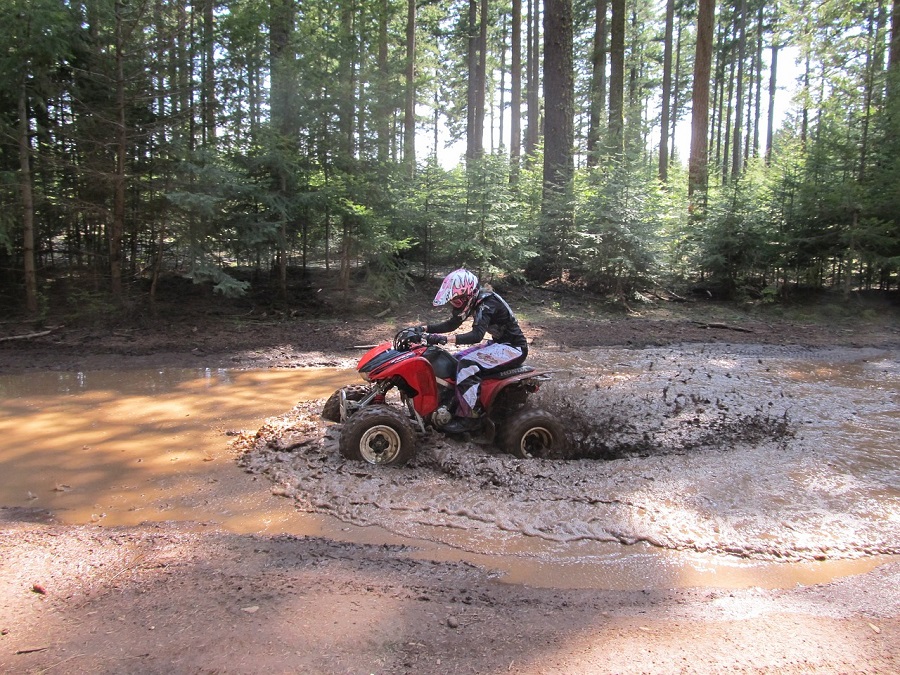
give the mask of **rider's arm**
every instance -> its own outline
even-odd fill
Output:
[[[468,332],[454,335],[455,343],[463,345],[470,344],[478,344],[483,340],[489,326],[493,314],[496,309],[493,304],[486,300],[478,306],[475,312],[472,329]]]
[[[454,312],[450,318],[442,322],[435,324],[430,324],[425,327],[425,331],[428,333],[446,333],[457,329],[463,322],[463,316]]]

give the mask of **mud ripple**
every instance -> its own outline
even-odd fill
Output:
[[[575,451],[569,459],[524,461],[500,454],[495,448],[455,441],[434,432],[421,436],[417,457],[403,469],[384,469],[342,460],[336,446],[340,427],[319,421],[320,402],[305,403],[237,441],[244,468],[271,478],[274,492],[293,499],[302,510],[329,514],[358,525],[377,525],[401,535],[437,540],[478,552],[518,551],[523,536],[570,549],[595,542],[646,543],[665,548],[788,561],[900,554],[900,458],[892,440],[900,433],[900,420],[889,413],[897,408],[890,397],[871,394],[873,385],[886,392],[900,383],[900,368],[894,354],[857,352],[769,355],[752,350],[721,347],[708,350],[595,351],[543,356],[558,372],[553,382],[543,388],[538,403],[567,417]],[[853,419],[879,419],[878,425],[855,425]]]

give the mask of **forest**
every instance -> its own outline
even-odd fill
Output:
[[[290,282],[314,267],[333,271],[345,290],[359,277],[383,298],[400,298],[409,279],[464,265],[485,277],[570,285],[621,299],[647,288],[703,289],[719,297],[776,301],[797,289],[896,291],[900,282],[900,11],[897,0],[848,3],[834,0],[467,0],[4,0],[0,4],[0,297],[1,311],[39,317],[62,282],[72,301],[153,302],[161,277],[178,274],[232,297],[262,282],[284,299]],[[786,113],[776,118],[776,104],[787,100]]]

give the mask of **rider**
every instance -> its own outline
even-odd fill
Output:
[[[485,375],[517,367],[525,361],[528,351],[527,341],[512,310],[502,297],[487,287],[481,287],[475,274],[463,268],[452,272],[445,277],[433,301],[434,306],[451,305],[452,316],[443,322],[425,326],[425,337],[429,344],[447,344],[448,338],[444,333],[456,330],[469,317],[473,318],[472,330],[451,336],[457,345],[476,345],[459,353],[459,364],[457,376],[457,418],[444,427],[449,431],[466,431],[478,426],[477,419],[483,412],[478,403],[481,378]],[[493,338],[484,344],[480,344],[487,332]]]

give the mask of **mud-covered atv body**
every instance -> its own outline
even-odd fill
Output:
[[[340,434],[340,451],[345,458],[383,465],[403,465],[416,454],[415,432],[425,433],[429,428],[444,431],[453,418],[456,394],[456,377],[459,361],[453,354],[437,346],[423,344],[421,328],[409,328],[399,331],[392,341],[382,343],[371,349],[358,361],[357,370],[367,384],[347,386],[333,393],[323,408],[322,418],[343,424]],[[502,449],[520,458],[541,457],[560,454],[565,448],[565,432],[559,420],[547,411],[526,406],[527,400],[550,376],[549,371],[539,371],[527,365],[485,376],[480,384],[479,401],[485,414],[478,418],[471,432],[487,442],[497,442]],[[388,403],[385,396],[395,388],[399,394],[400,405]]]

